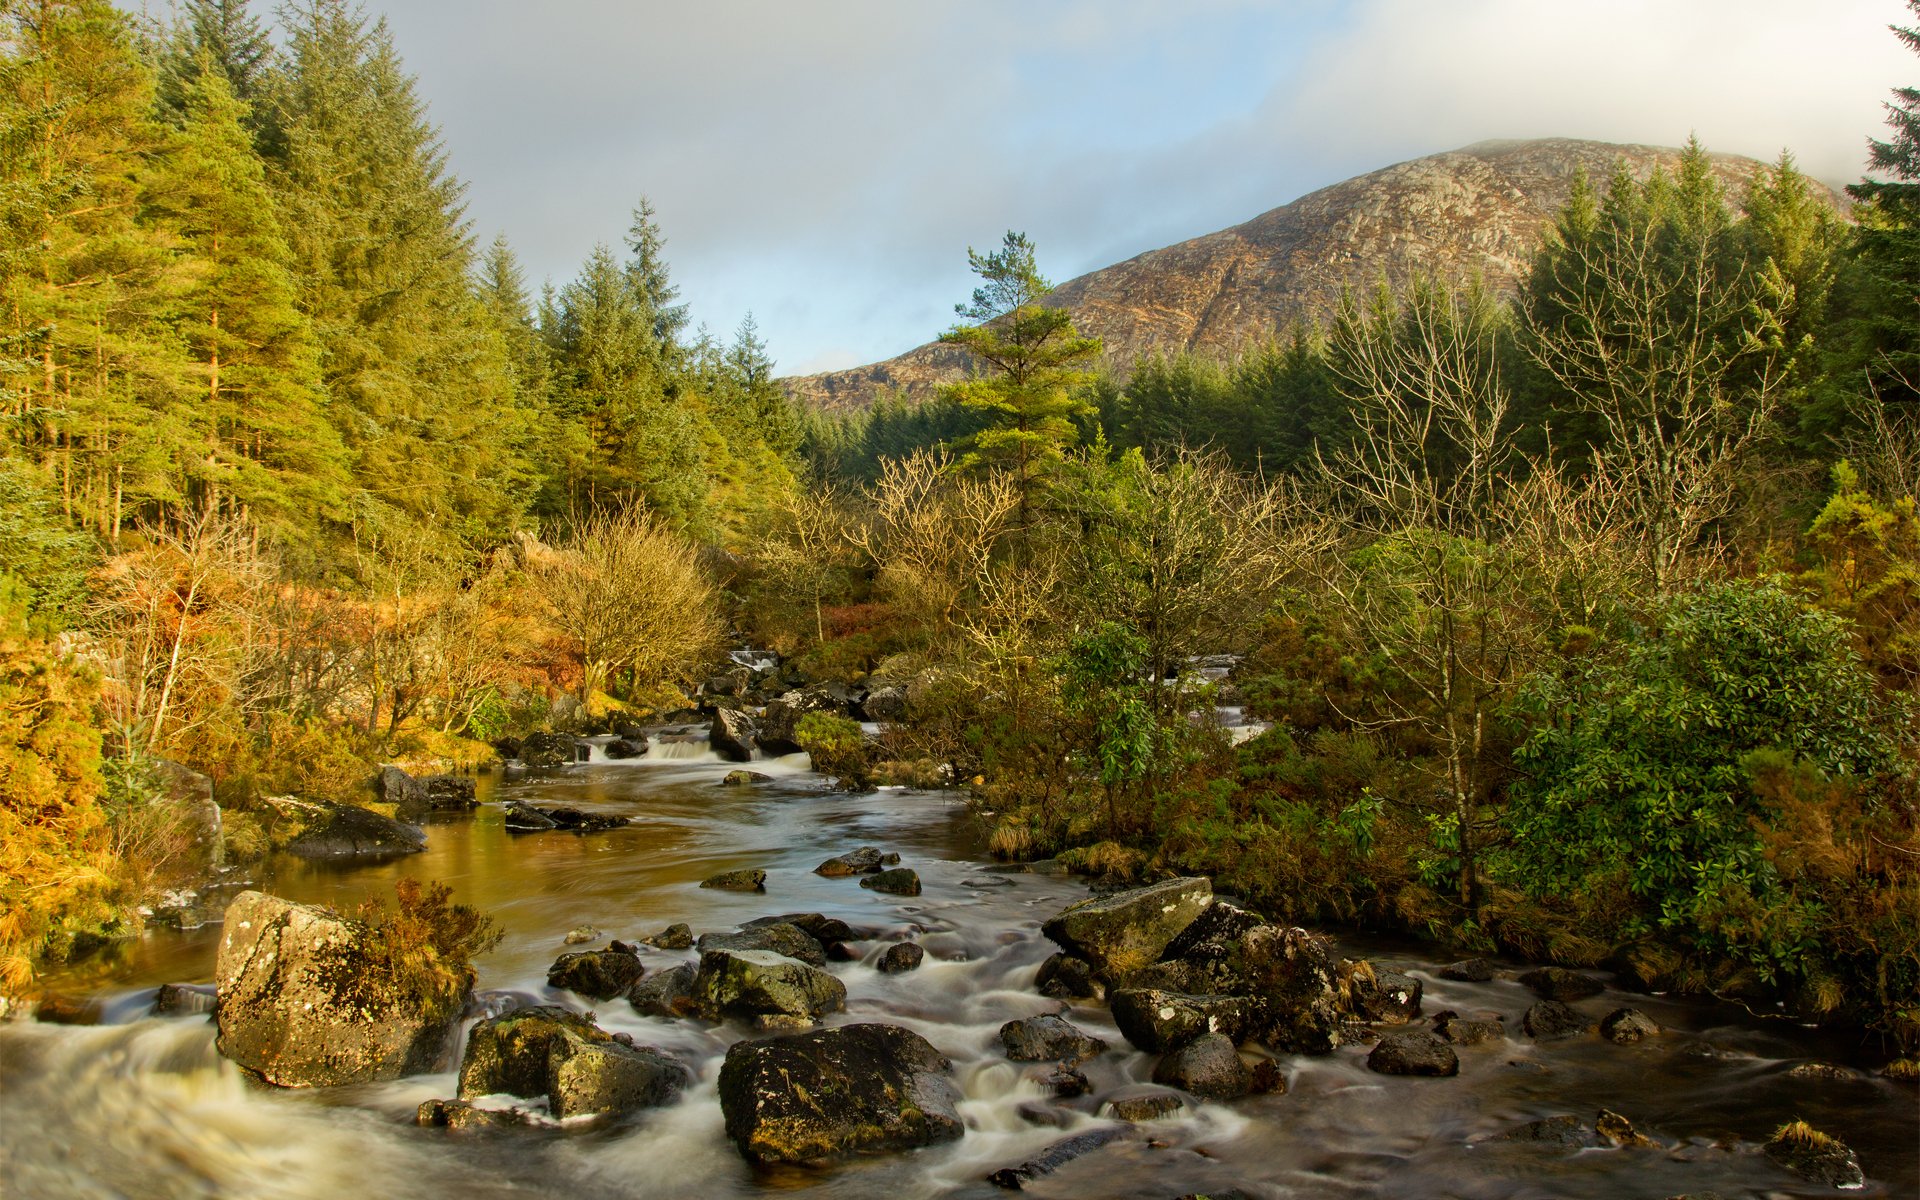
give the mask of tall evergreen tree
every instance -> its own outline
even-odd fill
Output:
[[[225,499],[283,527],[317,533],[316,521],[345,517],[348,454],[324,413],[318,352],[309,323],[296,306],[288,252],[245,118],[248,105],[233,94],[226,73],[210,54],[201,54],[198,74],[181,81],[181,128],[159,159],[149,193],[176,235],[185,257],[185,277],[174,298],[176,327],[191,359],[198,413],[208,441],[197,475],[207,502]]]
[[[249,0],[187,0],[160,53],[156,85],[156,101],[162,113],[177,121],[186,115],[189,93],[201,71],[201,60],[208,59],[225,77],[232,96],[248,105],[247,121],[254,122],[274,50],[265,28],[250,10]]]
[[[670,357],[689,320],[688,305],[676,303],[681,291],[672,282],[664,253],[666,241],[650,198],[642,196],[634,209],[626,243],[632,256],[626,268],[633,290],[651,316],[653,334],[664,358]]]
[[[1092,378],[1089,368],[1102,351],[1099,340],[1078,335],[1068,311],[1040,303],[1053,287],[1038,270],[1034,246],[1024,233],[1007,232],[1000,249],[984,254],[968,248],[969,266],[982,281],[969,302],[955,305],[956,313],[974,323],[952,327],[940,340],[969,352],[987,371],[952,387],[947,392],[957,402],[986,416],[989,423],[969,439],[962,465],[999,467],[1012,471],[1021,494],[1021,527],[1030,524],[1034,490],[1048,469],[1078,437],[1074,418],[1086,416],[1092,407],[1077,391]]]

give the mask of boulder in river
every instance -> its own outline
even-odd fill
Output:
[[[1657,1036],[1662,1028],[1652,1019],[1638,1009],[1628,1007],[1615,1010],[1602,1019],[1599,1026],[1601,1034],[1610,1041],[1622,1045],[1636,1043],[1650,1036]]]
[[[1419,1015],[1424,985],[1417,979],[1404,973],[1375,966],[1363,960],[1354,964],[1347,973],[1348,1007],[1361,1020],[1378,1024],[1404,1024]]]
[[[1105,1041],[1088,1034],[1055,1013],[1008,1021],[1000,1028],[999,1037],[1010,1060],[1024,1062],[1057,1061],[1075,1064],[1103,1053],[1107,1048]]]
[[[1159,1119],[1179,1112],[1187,1106],[1187,1102],[1179,1092],[1160,1087],[1143,1087],[1129,1088],[1125,1093],[1109,1098],[1102,1108],[1102,1114],[1120,1120],[1132,1123]]]
[[[592,812],[565,806],[536,806],[517,800],[505,802],[503,823],[508,831],[515,833],[561,830],[579,833],[600,832],[629,825],[630,818],[613,814]]]
[[[582,1115],[608,1116],[667,1103],[689,1083],[690,1074],[681,1062],[657,1050],[633,1046],[625,1035],[609,1035],[587,1017],[554,1006],[537,1006],[479,1022],[470,1033],[459,1076],[459,1097],[464,1100],[495,1094],[547,1098],[550,1114],[559,1119]]]
[[[1434,1020],[1434,1032],[1447,1041],[1456,1045],[1474,1045],[1505,1038],[1505,1029],[1503,1023],[1497,1020],[1483,1020],[1463,1019],[1450,1012],[1440,1014]]]
[[[525,1111],[512,1108],[480,1108],[464,1100],[433,1099],[421,1103],[416,1110],[415,1123],[423,1127],[443,1128],[458,1133],[468,1133],[526,1127],[530,1122]]]
[[[1609,1143],[1590,1125],[1573,1115],[1558,1115],[1525,1123],[1484,1139],[1490,1142],[1545,1146],[1560,1149],[1582,1149],[1603,1147]]]
[[[217,997],[215,989],[209,985],[168,983],[160,985],[156,991],[151,1010],[154,1015],[195,1015],[213,1013],[216,1007]]]
[[[1136,1047],[1150,1052],[1166,1053],[1208,1034],[1223,1034],[1236,1043],[1243,1038],[1253,1004],[1247,997],[1185,994],[1154,989],[1122,989],[1109,994],[1112,1015],[1122,1034]]]
[[[1055,999],[1070,999],[1091,998],[1099,994],[1091,965],[1084,960],[1060,951],[1041,963],[1036,976],[1036,986],[1042,995]]]
[[[731,891],[764,891],[767,874],[764,870],[752,869],[743,869],[719,873],[704,880],[698,885],[702,888]]]
[[[215,969],[217,1045],[222,1054],[265,1081],[290,1088],[381,1081],[432,1070],[440,1060],[471,992],[471,978],[448,978],[426,991],[393,978],[370,952],[365,927],[327,911],[248,890],[228,905]]]
[[[863,888],[904,896],[919,896],[922,890],[920,878],[913,869],[896,867],[863,877],[859,884]]]
[[[641,940],[646,944],[664,950],[684,950],[693,948],[695,942],[691,927],[685,923],[673,923],[662,930]]]
[[[826,877],[846,877],[875,873],[900,860],[898,854],[885,854],[877,848],[868,846],[860,848],[828,859],[815,868],[814,873]]]
[[[836,696],[827,686],[817,686],[799,690],[790,691],[769,702],[765,708],[758,730],[757,743],[768,755],[787,755],[801,752],[803,748],[797,741],[797,727],[803,717],[816,711],[846,716],[847,705],[843,696]]]
[[[1556,1040],[1584,1033],[1592,1027],[1592,1022],[1584,1015],[1565,1004],[1554,1000],[1542,1000],[1531,1006],[1522,1017],[1522,1030],[1536,1041]]]
[[[1251,930],[1267,923],[1262,916],[1230,900],[1215,896],[1197,917],[1170,942],[1160,956],[1162,961],[1182,959],[1207,944],[1229,944]]]
[[[610,999],[623,995],[644,973],[638,954],[616,943],[616,948],[562,954],[551,966],[547,975],[548,986],[572,991],[594,999]]]
[[[1160,1059],[1153,1071],[1153,1082],[1178,1088],[1198,1096],[1218,1100],[1234,1099],[1248,1094],[1252,1088],[1252,1071],[1239,1054],[1232,1039],[1223,1034],[1207,1033],[1185,1044]]]
[[[394,806],[396,817],[405,820],[416,820],[428,810],[428,800],[426,788],[404,769],[393,765],[383,765],[373,780],[373,791],[377,802]]]
[[[1247,932],[1229,946],[1224,971],[1235,983],[1230,992],[1249,996],[1255,1002],[1247,1032],[1277,1049],[1298,1053],[1327,1053],[1341,1043],[1339,1001],[1330,944],[1327,938],[1299,928],[1264,925]]]
[[[1459,982],[1490,982],[1495,976],[1495,965],[1492,960],[1482,957],[1457,961],[1439,968],[1437,973],[1441,979]]]
[[[743,931],[758,929],[777,924],[792,925],[824,945],[855,939],[855,930],[844,921],[816,912],[797,912],[774,915],[754,919],[741,926]]]
[[[751,761],[757,730],[753,718],[738,710],[721,708],[714,711],[709,730],[709,745],[716,755],[725,761],[743,763]]]
[[[727,787],[739,787],[771,782],[772,777],[763,773],[742,769],[737,769],[727,773],[721,780],[720,786]]]
[[[1864,1186],[1864,1176],[1854,1152],[1840,1141],[1797,1119],[1779,1128],[1764,1147],[1765,1156],[1776,1164],[1811,1181],[1837,1189],[1858,1189]]]
[[[996,1170],[987,1176],[988,1182],[1004,1190],[1024,1190],[1027,1184],[1052,1173],[1068,1163],[1104,1146],[1111,1142],[1128,1136],[1129,1131],[1122,1127],[1110,1127],[1078,1134],[1049,1145],[1040,1154],[1015,1166]]]
[[[702,951],[718,949],[767,951],[798,960],[814,967],[824,967],[826,960],[823,947],[819,941],[794,924],[782,921],[745,927],[734,933],[710,933],[702,935],[696,945]]]
[[[1369,1069],[1381,1074],[1438,1077],[1450,1077],[1458,1074],[1459,1061],[1453,1048],[1434,1034],[1425,1030],[1405,1030],[1386,1035],[1371,1051],[1366,1062]]]
[[[699,968],[694,963],[686,963],[654,973],[635,983],[626,994],[630,1004],[639,1014],[666,1017],[685,1017],[695,1015],[700,1009],[693,990]]]
[[[444,773],[423,777],[419,781],[426,792],[426,808],[433,814],[470,813],[478,807],[476,782],[472,777]]]
[[[714,949],[703,951],[694,984],[694,1000],[711,1017],[781,1015],[812,1019],[845,1007],[846,986],[833,975],[792,958],[767,951]]]
[[[619,761],[629,760],[645,756],[649,749],[646,740],[632,740],[620,737],[616,737],[605,744],[601,750],[608,760]]]
[[[264,798],[273,813],[272,836],[287,851],[299,857],[313,859],[384,858],[420,852],[426,848],[427,838],[423,829],[356,806],[282,796]]]
[[[518,757],[523,765],[530,768],[554,768],[580,761],[586,756],[581,753],[576,739],[570,735],[547,732],[538,732],[527,735],[520,743]]]
[[[881,953],[876,962],[876,969],[882,974],[894,974],[912,971],[920,966],[925,956],[924,948],[915,942],[899,942],[889,946]]]
[[[911,1148],[959,1139],[965,1131],[955,1106],[961,1095],[950,1079],[951,1063],[920,1035],[894,1025],[856,1024],[766,1040],[738,1042],[728,1050],[717,1085],[727,1133],[748,1160],[757,1163],[806,1162],[865,1152]]]
[[[1202,914],[1212,901],[1211,883],[1203,877],[1189,877],[1095,897],[1068,907],[1042,926],[1044,934],[1072,954],[1089,962],[1098,974],[1112,980],[1157,961],[1170,943]]]
[[[1564,968],[1549,966],[1528,971],[1519,976],[1519,982],[1545,999],[1564,1003],[1600,994],[1605,988],[1604,982],[1592,976]]]

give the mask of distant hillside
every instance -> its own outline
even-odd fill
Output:
[[[1550,221],[1565,202],[1580,166],[1601,186],[1621,158],[1640,176],[1677,163],[1677,149],[1561,139],[1488,142],[1391,166],[1317,191],[1238,226],[1157,250],[1071,280],[1058,288],[1048,302],[1071,308],[1080,330],[1103,338],[1110,359],[1122,367],[1155,348],[1226,354],[1298,319],[1330,316],[1344,287],[1369,288],[1383,277],[1396,285],[1425,270],[1459,282],[1478,271],[1498,292],[1513,291]],[[885,362],[782,381],[791,395],[826,409],[865,406],[883,388],[920,396],[967,373],[966,355],[931,342]],[[1761,163],[1738,156],[1714,155],[1717,172],[1736,199]]]

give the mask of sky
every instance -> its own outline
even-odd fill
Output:
[[[1837,185],[1859,177],[1867,136],[1884,134],[1882,103],[1894,86],[1920,83],[1920,65],[1885,28],[1920,22],[1902,0],[1178,0],[456,0],[366,0],[369,13],[385,17],[462,179],[476,237],[508,236],[533,281],[566,282],[597,241],[618,245],[639,195],[651,197],[667,239],[667,256],[694,319],[727,338],[750,310],[785,375],[885,359],[939,335],[973,287],[965,256],[1015,228],[1034,238],[1044,272],[1057,281],[1249,219],[1315,189],[1392,163],[1489,139],[1563,136],[1672,145],[1695,133],[1709,149],[1772,158],[1789,148],[1806,171]]]

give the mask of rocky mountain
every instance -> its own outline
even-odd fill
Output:
[[[1497,292],[1512,293],[1581,167],[1601,186],[1621,159],[1641,178],[1658,166],[1674,169],[1678,149],[1562,139],[1487,142],[1398,164],[1322,189],[1235,227],[1146,253],[1062,284],[1047,301],[1073,310],[1079,330],[1103,338],[1110,360],[1121,368],[1154,349],[1224,355],[1301,320],[1329,318],[1344,288],[1369,289],[1383,278],[1398,286],[1423,270],[1457,282],[1479,273]],[[824,408],[864,406],[885,388],[921,397],[968,372],[967,355],[931,342],[888,361],[783,381],[790,395]],[[1736,199],[1761,163],[1738,156],[1714,155],[1715,171]]]

